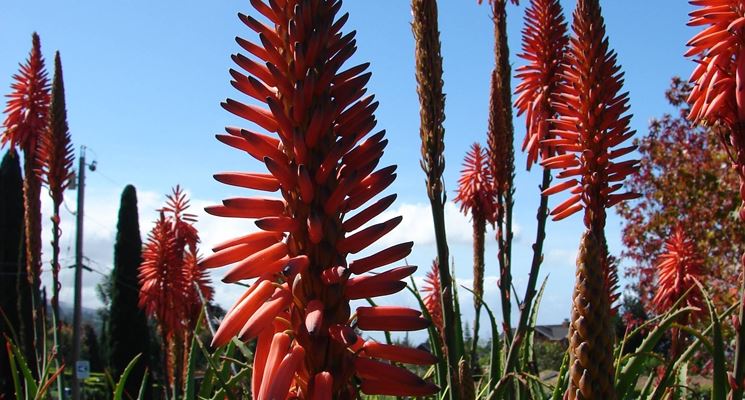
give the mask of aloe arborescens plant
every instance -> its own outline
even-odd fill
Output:
[[[40,156],[39,152],[40,142],[46,128],[50,99],[50,88],[42,54],[39,36],[34,32],[32,39],[32,48],[26,63],[21,65],[18,74],[14,75],[14,80],[5,111],[6,118],[3,124],[4,130],[0,139],[1,144],[20,148],[24,155],[24,191],[26,262],[28,278],[31,284],[34,319],[35,324],[41,324],[41,300],[40,296],[41,274],[41,209],[40,198],[41,182],[38,175],[40,164]],[[24,343],[27,349],[39,345],[41,333],[40,327],[24,327],[25,330],[34,330],[34,343]]]
[[[583,219],[586,230],[582,238],[578,257],[569,336],[570,367],[568,395],[570,399],[615,399],[613,368],[613,332],[611,322],[611,273],[604,233],[606,210],[621,201],[637,197],[632,193],[615,194],[622,186],[621,182],[638,168],[638,160],[617,161],[617,158],[634,151],[634,146],[617,148],[635,133],[629,130],[628,94],[622,92],[622,74],[616,62],[616,54],[609,48],[600,6],[598,0],[579,0],[575,9],[572,26],[574,34],[566,56],[566,64],[555,107],[560,117],[553,122],[555,139],[552,143],[560,153],[542,161],[543,166],[561,170],[557,176],[565,181],[543,191],[547,195],[566,190],[570,191],[571,196],[551,211],[555,219],[562,219],[584,209]]]
[[[281,197],[239,197],[224,200],[222,205],[206,208],[210,214],[226,217],[255,218],[260,231],[217,245],[214,254],[201,262],[206,268],[235,264],[225,277],[226,283],[257,278],[229,311],[215,334],[213,345],[221,346],[236,336],[245,341],[257,338],[251,385],[254,399],[295,397],[309,399],[352,399],[359,393],[408,396],[433,394],[438,388],[405,369],[388,362],[430,364],[436,361],[427,351],[387,345],[360,338],[354,330],[401,331],[424,329],[430,324],[418,311],[401,307],[360,307],[352,311],[350,300],[391,294],[406,287],[401,279],[413,273],[416,267],[403,266],[372,275],[367,272],[401,260],[411,252],[412,242],[396,245],[367,256],[348,260],[348,256],[365,250],[400,223],[401,216],[371,226],[367,224],[391,205],[396,195],[387,196],[364,206],[393,182],[395,166],[376,169],[387,143],[382,132],[370,134],[377,124],[373,113],[378,105],[364,87],[370,77],[366,63],[343,70],[342,66],[356,52],[354,32],[345,34],[341,31],[349,15],[339,15],[342,1],[252,0],[252,4],[264,22],[244,14],[239,18],[258,35],[257,43],[238,38],[239,45],[251,55],[236,54],[233,59],[244,72],[230,70],[235,88],[260,102],[264,107],[228,100],[222,106],[270,134],[237,128],[227,128],[227,135],[217,135],[220,141],[244,151],[266,165],[269,173],[234,172],[217,174],[216,179],[226,184],[259,191],[280,192]]]
[[[691,106],[689,117],[693,121],[717,127],[723,145],[740,179],[740,195],[743,203],[740,207],[739,216],[741,222],[745,222],[745,87],[742,82],[745,78],[745,8],[740,0],[696,0],[691,3],[699,8],[690,13],[689,25],[707,27],[688,41],[689,49],[685,56],[695,57],[698,64],[690,79],[694,86],[688,99]],[[745,388],[745,325],[741,323],[745,317],[745,280],[743,280],[738,316],[735,320],[736,342],[734,367],[730,381],[730,398],[742,398]],[[745,271],[745,254],[742,261]]]

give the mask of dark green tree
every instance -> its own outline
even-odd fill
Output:
[[[98,337],[92,325],[88,324],[84,324],[84,339],[85,349],[87,352],[87,358],[90,363],[90,367],[91,371],[102,372],[104,365],[101,355],[101,349],[100,349]]]
[[[3,311],[0,320],[0,393],[13,393],[13,388],[10,380],[8,359],[2,334],[12,338],[16,335],[15,339],[24,350],[30,362],[34,361],[32,345],[33,341],[33,329],[31,300],[25,264],[23,181],[19,157],[15,150],[11,149],[4,156],[0,165],[0,307]]]
[[[114,268],[112,272],[110,287],[110,304],[107,334],[110,366],[115,377],[119,376],[128,364],[137,354],[142,353],[143,357],[127,381],[126,393],[136,397],[146,367],[149,363],[149,331],[145,314],[137,305],[139,296],[138,269],[141,262],[142,243],[139,228],[136,189],[129,184],[122,193],[117,226],[117,233],[114,251]]]

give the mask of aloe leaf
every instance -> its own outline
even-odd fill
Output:
[[[125,369],[120,377],[115,389],[114,396],[114,400],[122,400],[127,378],[130,374],[134,368],[140,358],[141,358],[142,354],[140,353],[133,358],[129,363]]]
[[[664,334],[679,317],[693,310],[690,306],[667,313],[655,328],[646,337],[638,348],[636,353],[633,354],[622,368],[620,373],[616,380],[616,391],[618,398],[624,398],[629,391],[632,390],[641,371],[644,366],[644,361],[647,357],[646,354],[651,353],[656,345]]]

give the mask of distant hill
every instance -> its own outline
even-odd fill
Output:
[[[83,325],[88,324],[93,327],[97,335],[100,335],[102,328],[102,320],[97,309],[82,307],[82,315]],[[67,323],[72,324],[73,318],[73,304],[64,302],[60,302],[60,309],[61,319]],[[51,308],[50,310],[47,312],[51,312]]]

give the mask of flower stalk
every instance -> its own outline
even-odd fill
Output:
[[[0,142],[4,148],[7,143],[12,147],[20,148],[24,155],[24,190],[26,261],[27,275],[30,283],[33,314],[33,327],[23,327],[24,330],[33,329],[34,343],[25,343],[26,348],[41,349],[42,338],[43,314],[40,294],[41,278],[41,204],[40,199],[41,181],[38,175],[40,164],[39,146],[46,127],[50,98],[48,77],[45,68],[38,34],[34,33],[32,37],[32,48],[28,58],[14,78],[5,111],[6,118],[3,124],[3,132]],[[35,363],[38,356],[28,362]]]
[[[463,354],[458,354],[457,333],[453,304],[453,284],[450,272],[449,259],[444,213],[444,206],[446,198],[442,176],[445,167],[444,152],[444,115],[445,97],[443,92],[442,61],[440,48],[437,0],[411,0],[413,19],[412,28],[415,40],[415,52],[417,87],[420,103],[420,130],[422,159],[421,164],[426,176],[426,186],[432,212],[437,249],[437,259],[439,270],[443,321],[449,384],[452,389],[458,386],[458,363]],[[450,399],[458,398],[458,390],[450,390]]]
[[[613,340],[611,318],[612,312],[611,303],[615,298],[614,265],[609,257],[604,233],[606,210],[621,201],[638,197],[635,193],[616,194],[625,178],[638,170],[638,160],[620,161],[616,159],[633,151],[635,146],[616,148],[635,133],[629,129],[630,115],[624,115],[628,109],[628,94],[620,92],[622,85],[622,74],[616,62],[616,54],[609,48],[600,6],[598,0],[579,0],[574,12],[572,28],[573,36],[566,54],[566,66],[558,92],[559,101],[553,104],[560,117],[553,121],[555,138],[549,140],[558,153],[540,162],[545,167],[560,170],[557,177],[563,181],[545,190],[542,194],[549,195],[568,190],[570,197],[550,211],[556,221],[583,210],[583,220],[586,230],[582,237],[578,257],[569,336],[570,359],[568,396],[569,400],[580,399],[614,399]]]
[[[567,26],[563,16],[563,11],[558,0],[532,0],[526,12],[525,25],[523,32],[523,53],[519,56],[528,62],[517,69],[517,78],[522,80],[515,90],[518,97],[515,103],[519,115],[526,113],[526,135],[523,142],[522,150],[527,152],[527,170],[537,161],[553,156],[556,152],[555,147],[550,144],[552,125],[551,120],[559,115],[551,103],[557,101],[557,93],[562,80],[562,69],[564,65],[564,57],[568,41]],[[543,258],[543,246],[546,235],[545,230],[548,217],[548,195],[542,194],[536,217],[537,221],[536,237],[533,247],[533,255],[527,285],[520,308],[520,314],[514,340],[510,344],[507,354],[505,371],[513,371],[517,365],[518,355],[522,341],[525,336],[535,296],[538,275]],[[552,177],[550,168],[544,167],[540,189],[543,193],[550,186]]]
[[[745,12],[740,1],[733,0],[723,1],[702,0],[695,3],[697,9],[690,13],[689,25],[706,27],[687,43],[690,48],[685,56],[695,57],[697,65],[692,74],[690,80],[694,85],[688,100],[691,105],[689,117],[692,121],[716,127],[722,143],[740,179],[740,195],[743,202],[740,208],[739,215],[741,222],[745,222],[745,87],[742,83],[745,78],[745,48],[743,40],[745,36]],[[742,284],[740,305],[735,325],[736,336],[735,343],[735,357],[730,386],[729,398],[741,398],[745,389],[745,324],[740,323],[745,319],[745,279],[741,273]],[[742,267],[745,272],[745,254],[742,258]]]

